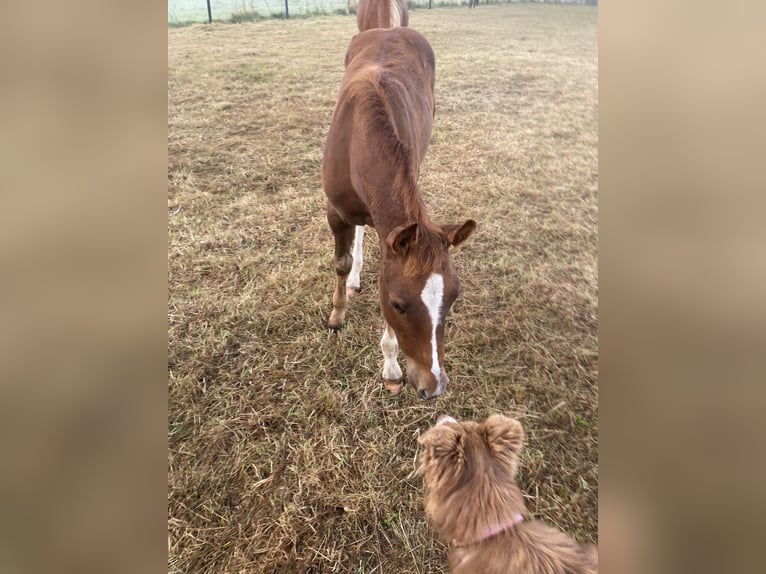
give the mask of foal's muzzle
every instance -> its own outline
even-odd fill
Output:
[[[431,371],[424,368],[407,359],[407,379],[416,391],[417,397],[422,400],[426,400],[440,396],[446,389],[450,379],[442,368],[438,381]]]

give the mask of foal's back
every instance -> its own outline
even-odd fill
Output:
[[[399,27],[390,29],[374,29],[363,32],[354,37],[346,53],[346,69],[327,139],[323,164],[323,178],[325,190],[331,193],[348,187],[353,176],[351,172],[368,171],[381,162],[381,151],[393,143],[401,144],[407,151],[407,160],[416,169],[426,152],[431,135],[434,110],[434,77],[435,63],[433,51],[425,38],[416,30]]]
[[[349,89],[348,97],[353,97],[367,91],[367,98],[378,99],[384,104],[387,118],[393,125],[397,139],[413,148],[421,161],[430,140],[434,111],[435,58],[431,46],[422,34],[412,29],[399,27],[390,29],[374,29],[359,34],[351,41],[345,60],[346,70],[340,96],[344,98],[344,87]],[[358,103],[364,105],[364,100],[358,99]]]

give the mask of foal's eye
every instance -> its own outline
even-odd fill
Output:
[[[404,305],[397,301],[390,301],[390,305],[400,314],[405,314],[405,309]]]

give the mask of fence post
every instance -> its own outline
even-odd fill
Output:
[[[285,0],[285,19],[289,19],[289,13],[288,4],[288,0]]]
[[[207,0],[207,4],[208,18],[209,23],[212,23],[212,19],[211,8],[210,0]]]

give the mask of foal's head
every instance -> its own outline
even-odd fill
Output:
[[[419,222],[398,226],[386,236],[380,279],[381,308],[386,321],[395,331],[400,347],[406,358],[407,379],[416,391],[419,398],[425,399],[442,395],[449,381],[444,366],[444,326],[446,317],[460,290],[459,280],[454,270],[448,248],[458,245],[470,236],[477,226],[473,220],[468,220],[461,225],[449,225],[441,226]]]

